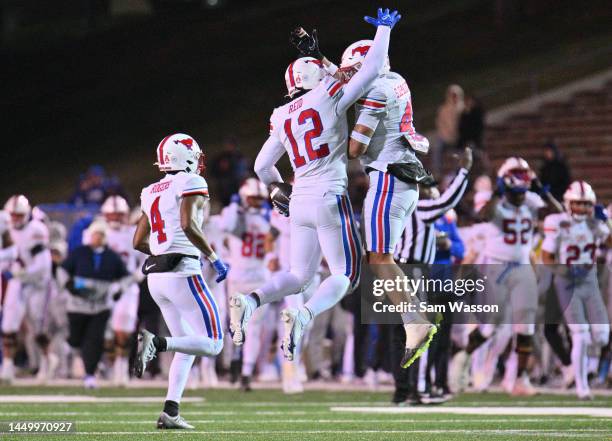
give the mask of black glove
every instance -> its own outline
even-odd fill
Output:
[[[275,182],[269,185],[269,190],[270,198],[273,206],[279,213],[286,217],[289,217],[289,207],[291,196],[292,190],[292,186],[285,183]]]
[[[310,36],[302,27],[298,27],[290,34],[290,41],[298,50],[302,56],[312,57],[320,61],[324,59],[324,55],[320,52],[317,32],[315,28]]]

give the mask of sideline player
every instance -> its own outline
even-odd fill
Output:
[[[360,70],[345,84],[325,72],[320,61],[311,57],[299,58],[288,66],[285,76],[290,102],[274,110],[270,124],[270,136],[263,146],[255,162],[255,171],[264,184],[283,183],[275,164],[287,151],[296,177],[287,213],[291,212],[291,272],[278,273],[259,289],[247,295],[235,294],[230,298],[230,330],[235,344],[243,345],[247,323],[256,308],[289,295],[301,293],[313,279],[323,254],[332,274],[324,280],[312,297],[300,309],[288,308],[281,311],[281,320],[286,324],[282,344],[285,359],[292,360],[307,325],[315,316],[332,307],[358,282],[361,256],[361,244],[354,224],[352,210],[347,194],[347,111],[376,78],[386,59],[391,29],[401,17],[397,12],[379,9],[377,18],[365,17],[366,21],[377,27],[374,43]],[[278,201],[273,191],[271,197],[278,208]]]
[[[233,202],[222,210],[221,217],[223,230],[228,236],[229,263],[232,269],[228,277],[227,282],[229,292],[251,292],[266,281],[268,274],[264,261],[265,253],[265,239],[270,230],[269,209],[263,206],[268,197],[268,192],[265,185],[255,178],[248,178],[241,186],[238,193],[239,201]],[[247,340],[242,352],[241,388],[245,391],[251,391],[250,383],[262,345],[262,331],[269,308],[260,308],[253,314],[251,326],[247,330]]]
[[[553,265],[554,282],[560,307],[570,332],[572,344],[571,359],[575,374],[576,393],[581,400],[593,400],[588,383],[587,350],[591,343],[601,347],[608,343],[610,329],[606,310],[597,279],[596,252],[601,244],[612,245],[608,220],[602,207],[595,212],[596,196],[591,186],[583,181],[575,181],[569,186],[564,195],[566,212],[550,215],[545,218],[544,229],[545,236],[542,248],[543,264]]]
[[[487,281],[487,293],[497,296],[498,304],[507,304],[505,323],[511,323],[515,337],[516,375],[513,379],[507,371],[505,378],[514,380],[506,383],[507,389],[514,395],[530,396],[536,393],[535,389],[531,384],[527,371],[529,357],[533,350],[533,340],[538,300],[538,290],[536,276],[530,260],[534,227],[538,220],[539,211],[547,205],[538,194],[528,190],[535,187],[559,212],[563,208],[541,185],[525,160],[518,157],[509,157],[498,170],[497,190],[479,212],[480,218],[491,223],[486,239],[481,263],[487,264],[485,270]],[[488,316],[489,323],[481,325],[471,333],[467,353],[471,353],[487,339],[492,336],[496,327]],[[491,354],[496,359],[505,348],[505,344],[500,344],[490,348]]]
[[[366,259],[378,279],[394,279],[405,275],[393,259],[393,253],[409,216],[414,211],[419,195],[418,183],[424,181],[427,177],[422,165],[415,155],[416,151],[427,153],[429,146],[428,140],[416,132],[413,123],[413,114],[410,90],[406,82],[399,74],[391,71],[388,57],[375,80],[355,105],[356,123],[350,137],[348,157],[352,159],[359,158],[369,177],[370,185],[365,199],[363,216],[366,245]],[[402,318],[406,335],[406,349],[401,361],[402,367],[408,367],[424,352],[437,329],[417,313],[403,313]],[[347,47],[343,54],[339,74],[343,80],[350,79],[361,67],[372,44],[373,40],[360,40]],[[328,64],[320,51],[316,31],[310,36],[301,28],[296,31],[293,42],[303,55],[312,56]],[[409,293],[393,292],[388,295],[397,304],[413,300]]]
[[[43,222],[31,218],[32,208],[27,198],[23,195],[14,195],[5,203],[4,210],[10,214],[10,234],[17,251],[17,260],[12,263],[11,268],[3,273],[3,278],[8,279],[3,310],[2,328],[4,356],[0,378],[9,385],[14,380],[14,359],[17,342],[17,333],[25,319],[40,351],[40,360],[39,369],[45,373],[48,368],[48,352],[50,340],[47,334],[46,319],[52,273],[52,263],[51,254],[48,248],[49,234],[47,227]]]
[[[143,276],[140,267],[145,256],[131,247],[131,240],[134,235],[135,227],[128,224],[130,209],[128,203],[123,197],[115,195],[107,198],[101,206],[101,212],[109,227],[106,234],[108,246],[114,251],[121,256],[131,277],[131,283],[124,283],[117,295],[121,295],[113,306],[112,314],[109,325],[113,335],[109,343],[114,357],[113,380],[116,385],[126,385],[129,381],[129,364],[128,359],[131,339],[136,330],[139,299],[139,290],[138,283],[142,281]]]
[[[161,429],[194,429],[179,414],[179,405],[195,356],[215,357],[223,349],[223,332],[216,303],[201,275],[200,253],[207,257],[219,275],[217,282],[226,278],[229,269],[216,255],[201,231],[205,206],[208,202],[208,189],[206,181],[200,174],[204,168],[203,155],[196,141],[188,135],[178,133],[165,137],[157,148],[158,168],[166,174],[161,180],[143,188],[141,195],[142,214],[138,222],[133,241],[134,248],[150,256],[143,267],[148,279],[148,285],[151,295],[160,308],[172,337],[156,336],[144,329],[141,334],[141,343],[136,362],[136,376],[141,377],[148,363],[161,351],[175,352],[169,373],[169,386],[164,407],[156,426]]]

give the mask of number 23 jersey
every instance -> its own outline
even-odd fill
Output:
[[[328,75],[312,90],[284,105],[275,109],[270,119],[270,135],[282,143],[288,155],[295,174],[295,181],[292,195],[307,194],[323,195],[327,190],[337,194],[343,194],[348,184],[347,171],[347,146],[348,126],[345,112],[338,113],[337,104],[343,94],[343,83]]]
[[[530,264],[530,254],[533,244],[533,231],[538,218],[538,210],[546,205],[539,195],[528,191],[523,204],[517,207],[509,203],[505,198],[501,199],[497,205],[493,219],[489,222],[491,226],[486,237],[484,255],[487,260]]]
[[[155,255],[174,253],[178,253],[200,257],[200,252],[189,240],[181,228],[180,219],[180,206],[183,196],[200,195],[208,197],[208,187],[204,177],[191,173],[179,172],[175,174],[168,174],[159,181],[144,188],[141,194],[141,208],[149,220],[151,230],[149,240],[150,251]],[[197,259],[184,259],[177,271],[191,274],[200,272],[200,265]],[[204,218],[204,210],[198,210],[194,213],[197,225],[202,225]],[[179,268],[186,265],[194,268]]]

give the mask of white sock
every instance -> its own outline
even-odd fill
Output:
[[[315,317],[322,312],[331,308],[337,304],[344,296],[349,288],[350,282],[349,278],[344,275],[331,275],[322,282],[312,297],[304,305]]]
[[[166,350],[172,352],[179,352],[185,354],[197,356],[214,356],[218,355],[223,347],[223,340],[216,340],[204,335],[189,335],[191,336],[173,337],[166,337],[167,346]]]
[[[171,400],[180,403],[193,363],[195,359],[195,356],[182,353],[176,353],[170,367],[168,381],[168,390],[166,400]]]
[[[571,334],[572,344],[571,358],[575,373],[575,377],[576,391],[578,395],[585,395],[591,392],[588,383],[587,349],[590,342],[590,337],[588,331],[586,332],[575,332]]]

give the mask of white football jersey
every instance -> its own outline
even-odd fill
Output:
[[[417,157],[404,136],[415,136],[416,132],[413,123],[413,113],[410,89],[402,76],[393,72],[378,77],[364,96],[358,100],[355,107],[357,123],[372,128],[376,125],[371,122],[378,121],[366,153],[359,158],[363,165],[386,173],[388,163],[397,163],[418,162]]]
[[[275,243],[275,248],[281,270],[285,271],[289,271],[290,267],[290,251],[291,247],[290,234],[290,218],[282,215],[275,210],[272,210],[270,223],[279,233]]]
[[[31,220],[21,229],[10,228],[10,232],[11,238],[17,249],[19,265],[25,269],[32,268],[35,258],[39,259],[36,264],[37,270],[37,283],[44,284],[51,279],[51,273],[52,269],[50,253],[48,249],[49,241],[49,234],[47,226],[43,222],[36,220]],[[43,252],[45,257],[40,257]]]
[[[563,264],[586,264],[591,265],[596,263],[596,253],[600,243],[608,237],[610,232],[607,226],[602,222],[596,219],[577,221],[568,213],[549,214],[545,219],[544,228],[545,237],[542,245],[542,249],[547,252],[556,255],[558,263]]]
[[[155,255],[174,253],[179,253],[187,255],[200,257],[200,252],[189,240],[183,231],[180,224],[180,206],[183,196],[198,195],[208,197],[208,187],[204,178],[199,175],[183,172],[168,174],[159,181],[144,188],[141,194],[141,208],[148,218],[151,229],[149,240],[150,251]],[[200,270],[199,259],[184,259],[174,272],[181,274],[198,274]],[[197,223],[202,226],[204,218],[204,210],[198,210],[195,214]]]
[[[240,209],[237,214],[239,218],[236,223],[237,227],[232,231],[227,231],[227,240],[229,252],[229,263],[232,270],[229,275],[229,279],[242,283],[251,283],[264,282],[267,274],[267,270],[264,264],[265,251],[264,246],[266,236],[270,230],[270,224],[266,209]],[[222,218],[229,212],[236,206],[229,206],[222,211]]]
[[[483,256],[489,261],[513,262],[524,264],[530,263],[529,257],[533,244],[533,231],[538,219],[537,214],[539,209],[546,205],[539,195],[528,191],[524,203],[518,207],[511,204],[503,197],[496,206],[494,217],[489,223],[492,227],[487,233]]]
[[[138,270],[139,270],[140,258],[143,254],[133,249],[132,244],[132,240],[134,236],[135,226],[122,225],[118,228],[109,228],[106,235],[107,241],[107,246],[115,252],[120,255],[127,268],[128,272],[132,274]]]
[[[270,119],[270,136],[282,143],[290,159],[295,176],[292,195],[305,194],[321,195],[328,191],[338,194],[343,194],[347,186],[347,149],[348,127],[345,111],[338,114],[337,105],[343,94],[343,83],[327,75],[316,88],[274,110]]]

